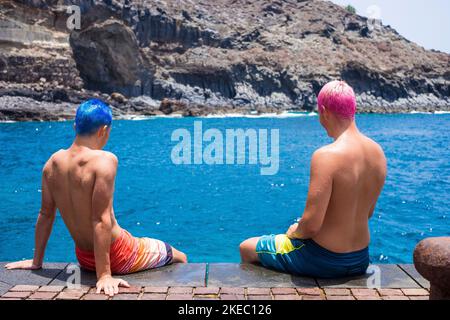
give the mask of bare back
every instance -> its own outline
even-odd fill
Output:
[[[332,181],[331,195],[322,226],[313,239],[322,246],[334,252],[342,253],[351,252],[366,248],[370,241],[368,222],[373,213],[376,203],[384,184],[386,176],[386,161],[383,151],[379,145],[359,132],[352,132],[339,137],[334,143],[323,148],[321,152],[325,156],[327,169],[330,173]]]
[[[94,150],[84,147],[73,147],[66,150],[61,150],[57,152],[49,159],[44,170],[44,175],[51,195],[77,247],[84,250],[94,251],[94,233],[92,219],[92,200],[94,187],[98,171],[106,166],[112,166],[111,170],[116,171],[117,163],[116,157],[111,153],[99,150]],[[112,232],[112,241],[118,236],[120,229],[115,219],[113,210],[111,210]]]

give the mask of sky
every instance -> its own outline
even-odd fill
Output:
[[[376,18],[380,17],[384,25],[389,25],[395,29],[404,37],[428,49],[433,49],[445,52],[450,53],[450,0],[331,0],[332,2],[342,5],[351,5],[356,8],[358,14],[363,16]]]

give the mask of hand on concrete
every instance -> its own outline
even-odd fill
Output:
[[[119,286],[121,286],[129,288],[130,286],[127,282],[121,279],[115,278],[109,275],[101,277],[98,281],[96,285],[98,294],[102,292],[102,289],[105,293],[105,294],[112,297],[114,294],[118,294],[119,290]]]

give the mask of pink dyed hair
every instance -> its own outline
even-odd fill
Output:
[[[346,119],[353,119],[356,112],[356,99],[355,94],[351,86],[350,86],[344,81],[337,81],[337,80],[328,83],[322,88],[318,96],[318,106],[319,112],[323,112],[324,108]]]

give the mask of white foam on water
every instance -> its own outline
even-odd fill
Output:
[[[306,117],[317,116],[317,113],[313,112],[308,113],[304,112],[284,112],[282,113],[274,113],[252,114],[237,113],[219,114],[212,114],[203,116],[193,117],[196,118],[279,118],[302,117]],[[130,115],[121,116],[120,120],[126,120],[137,121],[150,120],[158,118],[181,118],[184,116],[181,114],[174,114],[170,115],[154,115],[150,116]]]
[[[412,111],[408,114],[434,114],[431,112],[426,112],[416,111]]]
[[[18,121],[6,120],[0,120],[0,123],[15,123]]]
[[[149,116],[125,116],[124,119],[126,120],[137,121],[150,120],[153,118]]]
[[[154,115],[150,116],[136,115],[126,115],[122,117],[119,119],[117,120],[123,120],[138,121],[153,120],[157,118],[180,118],[183,116],[180,114],[176,114],[174,115]]]
[[[416,111],[412,111],[408,114],[416,114],[433,115],[443,115],[450,114],[450,111],[442,111],[426,112]]]
[[[285,112],[281,113],[273,113],[253,114],[231,113],[218,115],[214,114],[210,115],[202,116],[199,118],[285,118],[304,117],[317,116],[317,113],[313,112],[308,113],[296,112]]]
[[[157,115],[151,117],[153,118],[183,118],[183,115],[181,114],[175,114],[173,115]]]

